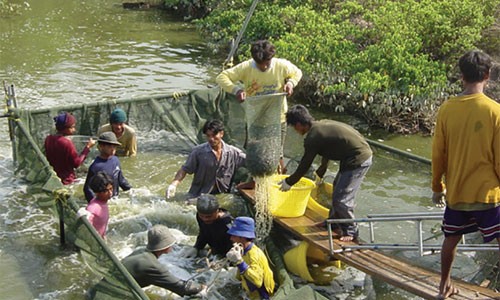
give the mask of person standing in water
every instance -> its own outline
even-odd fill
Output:
[[[67,137],[74,134],[76,130],[76,118],[71,114],[66,112],[62,112],[55,117],[54,120],[57,133],[47,136],[44,143],[45,153],[48,161],[65,186],[74,182],[76,178],[75,169],[82,165],[91,149],[97,142],[90,138],[79,155],[72,141]]]
[[[105,132],[112,132],[116,135],[117,139],[120,144],[116,150],[116,156],[136,156],[137,152],[137,139],[135,131],[133,128],[126,124],[127,120],[127,116],[125,112],[119,108],[115,108],[111,113],[109,119],[109,124],[104,125],[100,128],[98,132],[98,136]]]
[[[202,194],[197,199],[196,207],[197,211],[196,218],[199,228],[199,232],[194,246],[184,251],[183,256],[188,257],[204,256],[207,253],[202,253],[207,245],[210,247],[210,254],[224,256],[231,249],[232,245],[229,234],[227,232],[230,227],[231,227],[233,219],[230,213],[226,210],[219,207],[219,203],[217,199],[214,195]]]
[[[191,280],[186,281],[180,279],[173,274],[165,265],[161,264],[158,260],[161,255],[170,253],[176,241],[174,237],[167,226],[157,224],[148,230],[148,240],[146,248],[138,249],[128,256],[123,259],[122,263],[127,270],[142,288],[152,285],[167,289],[181,296],[189,296],[196,295],[202,298],[207,296],[207,286],[195,282]]]
[[[92,177],[100,171],[104,171],[113,178],[113,192],[112,196],[118,196],[120,187],[125,191],[129,191],[132,187],[124,176],[121,167],[120,161],[115,155],[116,148],[119,144],[114,133],[112,132],[105,132],[99,136],[98,140],[99,156],[94,159],[88,170],[83,190],[84,190],[85,198],[89,201],[95,196],[89,184]]]
[[[188,194],[189,199],[198,197],[202,194],[212,194],[225,193],[229,192],[237,169],[245,164],[246,154],[239,149],[231,145],[227,144],[223,141],[224,131],[224,126],[221,120],[214,119],[206,122],[203,127],[203,132],[206,136],[207,142],[196,146],[192,149],[185,163],[176,173],[174,179],[168,187],[165,193],[167,199],[174,197],[179,183],[185,178],[187,174],[195,174],[190,188]]]

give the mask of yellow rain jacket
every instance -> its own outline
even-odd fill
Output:
[[[262,299],[258,289],[265,290],[270,297],[274,293],[275,284],[272,271],[270,267],[266,256],[262,250],[252,243],[244,252],[243,258],[244,262],[238,266],[238,271],[236,275],[236,278],[241,281],[244,289],[251,299]],[[243,272],[241,265],[246,265],[248,265],[243,267]]]

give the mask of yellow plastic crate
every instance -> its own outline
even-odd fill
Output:
[[[280,191],[278,183],[282,180],[288,177],[288,175],[274,175],[268,188],[269,197],[268,200],[269,210],[273,216],[282,217],[295,217],[302,216],[305,212],[311,191],[316,186],[312,180],[302,177],[289,191],[285,192]]]

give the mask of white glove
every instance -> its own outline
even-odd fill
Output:
[[[285,179],[282,180],[277,184],[280,185],[280,191],[285,192],[290,190],[291,188],[292,187],[288,184],[287,184]]]
[[[184,248],[184,249],[180,255],[185,258],[193,258],[197,256],[198,254],[198,249],[194,247],[186,247],[188,248]]]
[[[442,191],[444,192],[433,192],[432,199],[433,203],[437,206],[435,207],[445,207],[446,203],[446,190]]]
[[[243,248],[242,244],[238,243],[233,243],[233,247],[227,252],[226,257],[232,264],[237,265],[243,262],[242,256],[243,252]]]
[[[176,190],[176,185],[174,184],[170,184],[167,189],[166,192],[166,198],[168,199],[175,196]]]
[[[87,211],[85,207],[80,208],[77,212],[77,218],[82,218],[80,217],[84,216],[88,217],[91,213],[88,211]]]
[[[204,299],[207,298],[208,294],[208,286],[204,285],[203,285],[203,287],[201,291],[194,296],[196,296]]]

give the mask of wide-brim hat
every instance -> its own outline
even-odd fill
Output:
[[[98,142],[103,143],[111,144],[116,145],[121,145],[121,143],[117,141],[116,135],[112,132],[105,132],[101,134],[97,140]]]
[[[237,217],[234,221],[234,223],[227,233],[230,235],[235,236],[242,237],[250,239],[254,239],[256,237],[255,234],[255,223],[253,219],[249,217]]]
[[[146,249],[152,252],[156,251],[160,251],[172,246],[176,243],[176,239],[172,234],[167,226],[161,225],[154,225],[148,232],[148,243]]]

